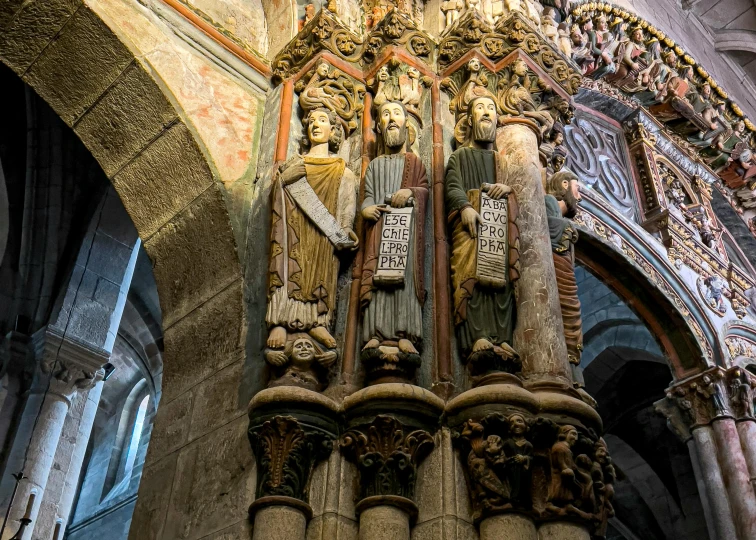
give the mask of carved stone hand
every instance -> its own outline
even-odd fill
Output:
[[[409,189],[401,189],[394,193],[391,202],[391,206],[395,208],[402,208],[406,206],[407,202],[412,195],[412,191]]]
[[[362,210],[362,217],[366,220],[375,222],[379,220],[382,213],[391,211],[383,205],[372,205],[367,207]]]
[[[467,230],[469,235],[473,238],[477,238],[478,232],[478,225],[481,221],[481,218],[477,211],[475,211],[472,207],[468,206],[463,209],[461,213],[461,220],[463,225]]]
[[[502,184],[491,184],[488,191],[488,196],[494,199],[498,200],[509,195],[512,191],[512,187]]]

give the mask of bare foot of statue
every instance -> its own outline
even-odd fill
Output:
[[[472,348],[472,352],[474,353],[483,351],[493,349],[493,344],[488,340],[484,338],[479,338],[474,344]]]
[[[418,351],[410,341],[406,339],[400,339],[398,342],[398,347],[400,351],[406,354],[418,354]]]
[[[519,356],[517,352],[508,344],[506,342],[502,342],[500,345],[503,350],[505,354],[508,358],[518,358]]]
[[[286,329],[280,326],[276,326],[271,329],[267,341],[267,346],[272,349],[280,349],[284,347],[286,342],[287,334]]]
[[[363,348],[363,350],[371,349],[375,349],[379,347],[380,343],[378,339],[375,338],[371,338],[366,344]]]
[[[326,328],[322,327],[314,327],[309,331],[309,335],[324,345],[328,348],[335,348],[337,344],[335,340],[331,335]]]

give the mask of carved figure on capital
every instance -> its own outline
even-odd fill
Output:
[[[551,478],[548,490],[546,506],[546,512],[554,516],[562,516],[573,515],[590,521],[595,508],[595,496],[593,492],[593,483],[590,472],[592,467],[591,458],[584,454],[579,454],[576,458],[572,450],[578,442],[579,436],[577,429],[570,425],[563,425],[558,428],[557,440],[552,446],[550,452]]]
[[[546,416],[529,419],[519,412],[508,413],[492,413],[479,420],[469,420],[462,425],[454,438],[460,450],[472,503],[472,518],[476,522],[496,514],[512,512],[530,515],[536,520],[547,520],[565,517],[582,521],[599,537],[606,531],[606,520],[614,514],[612,503],[616,473],[605,442],[590,434],[581,434],[573,425],[560,426]]]
[[[465,423],[459,437],[469,451],[466,458],[466,467],[473,506],[473,517],[476,521],[492,513],[515,509],[528,510],[532,507],[531,483],[533,451],[533,445],[526,437],[529,427],[524,417],[518,413],[514,413],[507,417],[498,415],[484,419],[482,423],[470,420]]]
[[[475,376],[494,371],[506,371],[512,373],[519,371],[519,357],[511,346],[515,319],[514,283],[519,277],[519,232],[516,224],[517,208],[516,199],[510,187],[505,184],[506,173],[504,163],[494,148],[498,115],[496,101],[491,93],[471,99],[466,111],[467,125],[464,142],[450,157],[447,164],[445,180],[445,201],[452,239],[451,274],[454,299],[454,317],[458,340],[464,358],[470,365],[471,373]]]
[[[422,346],[422,309],[425,293],[423,280],[424,256],[424,229],[428,192],[427,174],[423,163],[414,153],[407,151],[409,144],[409,120],[406,106],[401,101],[385,101],[377,109],[376,127],[383,152],[369,163],[365,174],[364,185],[365,193],[361,211],[367,225],[360,293],[360,300],[363,311],[363,343],[362,360],[369,383],[394,381],[410,382],[420,361],[419,350]]]
[[[339,254],[357,250],[358,238],[352,229],[356,210],[357,180],[342,158],[335,155],[345,137],[356,125],[356,116],[363,106],[353,98],[363,91],[354,83],[333,76],[326,64],[320,64],[300,94],[300,103],[305,112],[303,122],[306,133],[301,145],[306,149],[302,155],[296,155],[278,168],[271,193],[272,213],[268,303],[266,317],[269,330],[265,358],[283,378],[277,381],[310,388],[317,379],[321,385],[324,381],[315,376],[315,366],[325,367],[332,363],[336,342],[330,331],[334,318],[337,278],[340,265]],[[305,339],[301,333],[307,333],[312,340]]]
[[[729,397],[731,407],[737,419],[754,419],[754,387],[756,387],[756,381],[754,381],[747,371],[739,368],[735,368],[728,373],[729,381]]]
[[[697,280],[697,286],[699,293],[705,302],[707,306],[720,316],[723,316],[727,311],[727,306],[725,298],[731,298],[732,294],[727,283],[722,277],[717,274],[713,274],[709,276],[700,276]]]

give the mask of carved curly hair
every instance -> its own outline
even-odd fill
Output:
[[[338,115],[332,111],[324,107],[321,107],[308,111],[302,121],[306,133],[307,132],[314,112],[323,112],[327,113],[328,119],[332,129],[328,143],[330,152],[337,153],[344,139],[344,128]],[[309,139],[305,133],[302,143],[305,148],[309,148],[310,144]]]

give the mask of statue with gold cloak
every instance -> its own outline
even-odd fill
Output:
[[[272,385],[287,384],[317,389],[314,380],[324,384],[324,369],[335,361],[337,355],[327,352],[336,348],[337,344],[331,333],[336,303],[337,281],[340,264],[338,253],[357,250],[358,240],[353,230],[358,186],[357,180],[342,158],[336,155],[347,131],[357,126],[354,118],[361,105],[347,90],[357,92],[354,85],[345,85],[338,80],[344,77],[322,62],[300,94],[300,104],[304,110],[305,152],[290,159],[277,172],[271,194],[272,206],[268,302],[266,320],[269,330],[265,358],[274,369]],[[295,369],[288,351],[293,350],[289,341],[309,340],[314,349],[325,351],[311,356],[316,360],[308,370]],[[309,370],[320,373],[303,373]]]
[[[458,342],[465,361],[469,363],[471,375],[475,377],[502,371],[512,373],[519,371],[519,358],[512,346],[513,333],[516,317],[514,283],[519,277],[519,232],[516,224],[517,210],[516,197],[506,182],[507,174],[501,158],[494,148],[498,115],[498,109],[494,96],[486,91],[459,106],[456,131],[461,145],[449,158],[445,178],[445,202],[452,243],[451,272],[455,324]]]

